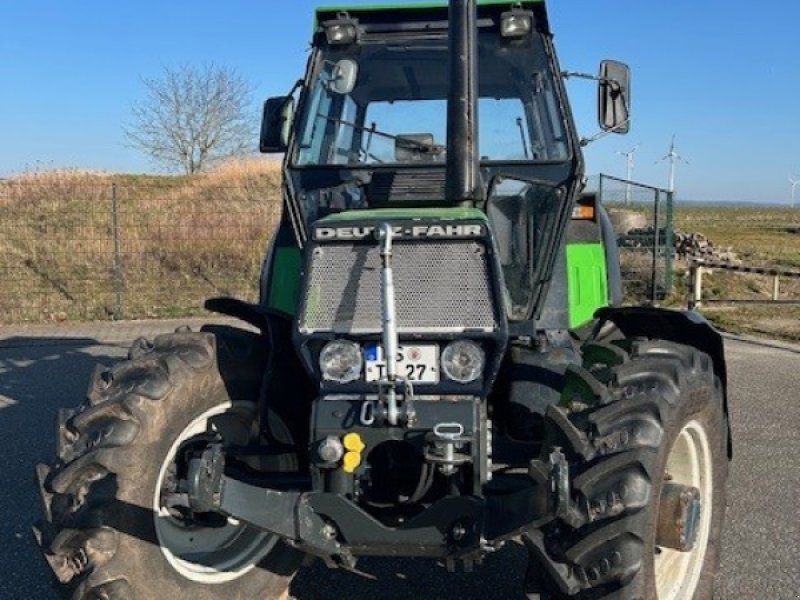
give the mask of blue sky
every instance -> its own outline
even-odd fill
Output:
[[[550,12],[563,69],[595,71],[601,58],[615,58],[628,62],[633,70],[633,130],[627,137],[612,136],[587,148],[588,171],[624,175],[624,159],[616,154],[640,143],[634,179],[665,186],[669,167],[653,163],[667,152],[672,133],[677,134],[678,148],[691,164],[679,166],[678,195],[685,199],[789,202],[789,173],[800,173],[800,3],[787,0],[756,2],[709,0],[551,0]],[[213,62],[235,68],[255,85],[255,100],[287,91],[304,70],[314,2],[307,0],[274,1],[141,0],[129,1],[0,0],[0,176],[35,168],[67,167],[140,172],[154,169],[140,153],[125,146],[121,123],[129,117],[130,105],[142,96],[141,76],[157,76],[163,65]],[[569,82],[574,111],[583,135],[595,133],[595,90],[592,82]],[[353,0],[353,5],[373,2]]]

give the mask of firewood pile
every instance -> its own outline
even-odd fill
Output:
[[[673,236],[673,243],[676,260],[689,260],[693,258],[700,258],[711,261],[720,262],[727,262],[733,264],[742,264],[731,247],[717,246],[702,233],[688,233],[676,231]],[[618,241],[619,247],[625,249],[652,249],[658,236],[659,247],[664,248],[667,242],[666,230],[660,228],[657,235],[654,227],[648,227],[632,229],[625,234],[619,236]]]
[[[716,245],[704,235],[700,233],[688,233],[676,231],[674,235],[675,257],[680,260],[689,260],[693,258],[700,258],[711,261],[738,264],[742,262],[730,246],[725,247]]]

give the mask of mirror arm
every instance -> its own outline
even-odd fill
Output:
[[[298,90],[302,90],[305,86],[305,83],[303,79],[298,79],[292,87],[286,97],[289,102],[293,102],[294,95]],[[288,124],[290,128],[290,137],[291,135],[291,128],[293,128],[297,116],[296,107],[295,105],[293,116],[292,114],[292,122]],[[288,151],[288,145],[287,148]]]
[[[630,123],[630,119],[627,119],[613,128],[605,131],[602,131],[588,138],[585,137],[580,139],[580,145],[584,147],[605,137],[623,128]]]
[[[287,96],[288,97],[292,97],[296,91],[305,87],[305,81],[302,79],[298,79],[290,90]]]
[[[590,144],[618,131],[631,123],[630,116],[629,118],[610,129],[598,133],[588,138],[585,137],[580,140],[581,147],[585,147]],[[623,98],[625,105],[626,112],[630,115],[630,110],[628,103],[627,98]]]
[[[562,71],[561,76],[565,79],[575,78],[586,79],[606,83],[616,88],[615,91],[619,91],[621,86],[617,80],[598,76],[587,73],[579,72]]]
[[[601,79],[597,76],[589,73],[569,71],[562,71],[561,76],[565,79],[576,78],[594,80],[599,80]]]

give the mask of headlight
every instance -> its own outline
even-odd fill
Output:
[[[441,367],[448,378],[459,383],[470,383],[478,379],[483,373],[485,358],[484,352],[476,343],[469,341],[458,341],[448,345],[442,354],[441,361]]]
[[[512,10],[501,15],[501,35],[505,38],[520,38],[529,35],[533,28],[533,12],[518,9]]]
[[[360,346],[350,341],[340,340],[328,343],[321,352],[319,362],[323,379],[340,383],[350,383],[359,379],[361,375],[363,364],[363,359]]]
[[[358,39],[358,26],[357,21],[345,18],[324,23],[328,44],[333,45],[349,45],[355,43]]]

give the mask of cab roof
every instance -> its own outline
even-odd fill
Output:
[[[378,21],[383,22],[390,20],[396,22],[398,18],[405,22],[432,18],[438,20],[445,18],[448,7],[448,0],[430,0],[430,1],[378,4],[370,5],[337,5],[320,7],[315,11],[314,32],[318,31],[320,24],[335,19],[342,13],[347,13],[352,17],[367,23]],[[545,6],[545,0],[477,0],[479,13],[489,11],[496,14],[518,6],[533,11],[537,29],[544,33],[550,33]]]

